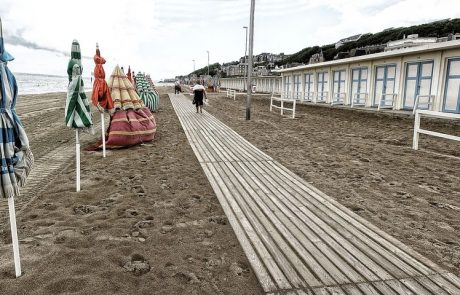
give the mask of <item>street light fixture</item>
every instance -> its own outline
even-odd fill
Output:
[[[207,51],[208,59],[207,72],[208,77],[209,75],[209,51]]]
[[[248,28],[247,26],[243,26],[246,32],[245,45],[244,64],[245,62],[243,75],[244,76],[247,78],[247,52],[248,36]],[[242,87],[245,88],[245,85]],[[243,89],[243,91],[245,90],[247,89]]]

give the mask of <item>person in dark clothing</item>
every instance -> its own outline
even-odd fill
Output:
[[[175,84],[175,94],[179,94],[181,91],[181,87],[179,81],[176,81]]]
[[[196,107],[197,113],[202,113],[203,101],[203,99],[207,99],[205,88],[199,83],[197,83],[193,88],[194,95],[194,99]]]

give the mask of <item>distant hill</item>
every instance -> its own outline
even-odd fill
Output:
[[[292,63],[302,63],[307,64],[312,55],[318,53],[322,50],[325,60],[328,61],[333,60],[334,56],[341,52],[346,52],[352,49],[374,45],[385,44],[390,41],[401,39],[405,36],[413,34],[417,34],[421,37],[445,37],[450,34],[460,33],[460,19],[449,19],[437,21],[425,24],[411,26],[409,27],[391,28],[374,34],[368,33],[361,36],[361,38],[356,41],[350,42],[343,45],[337,49],[335,47],[335,43],[321,46],[307,47],[283,60],[276,63],[279,66]]]

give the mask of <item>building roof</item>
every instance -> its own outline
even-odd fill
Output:
[[[358,40],[362,35],[363,34],[356,34],[358,35],[349,36],[351,37],[344,38],[338,41],[338,42],[342,42],[342,43],[354,41]]]
[[[346,58],[338,60],[329,61],[318,63],[278,70],[272,70],[275,72],[280,72],[278,73],[297,71],[322,67],[327,66],[331,66],[338,65],[355,62],[359,62],[378,59],[385,58],[395,57],[412,54],[423,53],[442,50],[453,49],[460,49],[460,40],[455,40],[451,41],[430,44],[390,51],[383,52],[372,54],[365,55],[356,57]]]

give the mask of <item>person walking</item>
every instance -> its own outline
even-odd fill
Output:
[[[176,81],[175,84],[175,88],[174,86],[175,92],[175,94],[179,94],[181,91],[181,87],[179,81]]]
[[[203,100],[208,98],[207,97],[206,92],[204,86],[199,83],[201,82],[198,82],[193,88],[194,98],[193,100],[196,106],[196,112],[198,113],[202,113],[203,104]]]

